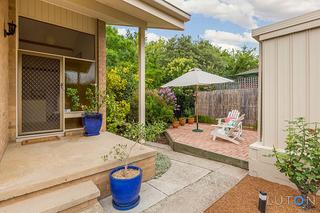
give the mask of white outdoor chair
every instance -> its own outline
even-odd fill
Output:
[[[226,123],[221,126],[219,126],[211,132],[212,140],[215,141],[217,137],[218,138],[221,138],[225,140],[229,141],[238,145],[240,142],[237,140],[243,141],[241,140],[245,140],[241,137],[242,133],[242,122],[245,116],[243,113],[238,119],[230,121],[231,122]]]
[[[223,118],[217,118],[218,120],[218,124],[217,126],[221,127],[226,123],[226,119],[229,118],[231,120],[235,120],[239,118],[240,114],[241,113],[237,110],[233,110],[229,112],[227,117]]]

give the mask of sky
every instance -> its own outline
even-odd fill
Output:
[[[279,21],[319,9],[320,9],[320,0],[166,0],[176,6],[191,14],[191,20],[185,26],[185,31],[180,31],[149,29],[146,34],[147,42],[163,39],[167,40],[177,35],[183,34],[192,36],[194,40],[201,38],[209,40],[212,45],[220,47],[227,50],[238,49],[245,45],[252,48],[257,47],[257,42],[251,36],[251,30],[263,26]],[[127,28],[119,27],[118,30],[120,34],[125,34]]]

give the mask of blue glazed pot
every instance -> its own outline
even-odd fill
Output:
[[[84,135],[87,136],[93,136],[98,135],[100,134],[100,130],[102,125],[102,114],[100,113],[92,113],[88,114],[84,114],[83,119],[83,124],[85,132]]]
[[[122,210],[127,210],[131,209],[135,207],[139,204],[140,200],[140,196],[139,195],[141,186],[142,176],[142,169],[138,167],[134,166],[128,166],[129,169],[133,169],[138,170],[140,171],[139,175],[130,179],[117,179],[113,177],[112,178],[112,174],[120,170],[124,169],[124,166],[116,168],[115,169],[111,171],[109,175],[110,185],[113,201],[113,205],[115,209]]]

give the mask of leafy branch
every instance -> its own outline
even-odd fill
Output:
[[[308,123],[302,118],[297,118],[296,120],[290,121],[287,130],[286,147],[284,152],[277,151],[275,146],[273,150],[273,154],[276,158],[275,166],[283,173],[288,177],[291,182],[295,184],[305,199],[307,201],[307,197],[309,193],[315,194],[320,188],[320,130],[318,127],[318,123]],[[312,206],[310,202],[307,202],[305,208],[309,208]]]
[[[105,161],[109,159],[110,157],[116,160],[119,160],[124,166],[123,173],[123,177],[127,177],[128,173],[128,160],[134,148],[137,144],[141,144],[145,143],[145,138],[146,134],[145,129],[145,125],[143,124],[137,123],[135,124],[129,124],[125,131],[123,136],[133,141],[134,143],[128,146],[128,144],[118,144],[112,147],[112,148],[109,153],[102,156]]]

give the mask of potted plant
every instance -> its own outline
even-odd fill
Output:
[[[178,128],[179,126],[179,122],[175,117],[172,122],[173,129],[174,128]]]
[[[67,88],[66,90],[66,94],[71,100],[71,109],[72,111],[76,111],[80,110],[80,98],[78,90],[75,88]]]
[[[84,112],[82,116],[82,119],[85,132],[84,135],[87,136],[92,136],[99,135],[102,124],[102,115],[103,114],[99,113],[100,109],[105,103],[106,96],[104,95],[100,95],[98,92],[97,86],[96,85],[92,85],[87,88],[85,93],[86,97],[87,102],[88,100],[88,105],[82,105],[81,107]],[[67,91],[67,96],[71,98],[71,101],[72,109],[78,109],[80,105],[80,99],[78,91],[76,88],[68,88]]]
[[[195,117],[190,115],[188,118],[188,124],[193,124],[195,120],[194,118]]]
[[[179,120],[179,124],[182,126],[184,126],[186,122],[186,121],[185,117],[180,117]]]
[[[319,123],[307,124],[303,118],[299,118],[293,121],[290,121],[287,130],[286,146],[285,150],[277,150],[273,147],[273,155],[276,159],[275,166],[288,177],[290,181],[296,185],[301,194],[301,201],[299,200],[299,206],[308,209],[313,207],[313,204],[308,197],[311,193],[315,195],[320,188],[320,171],[319,167],[320,157],[320,132]]]
[[[139,195],[141,186],[142,178],[142,169],[139,167],[131,165],[128,165],[128,159],[135,146],[139,143],[145,143],[145,126],[141,124],[130,124],[126,129],[124,136],[129,139],[133,140],[135,142],[130,146],[127,144],[118,144],[113,147],[109,153],[103,156],[103,159],[106,160],[111,157],[122,162],[122,166],[116,168],[111,171],[109,175],[110,185],[111,192],[113,201],[112,202],[115,209],[122,210],[127,210],[131,209],[135,207],[139,204],[140,200],[140,196]]]
[[[193,124],[194,122],[194,117],[192,115],[192,110],[190,108],[186,108],[184,111],[184,115],[188,118],[188,124]]]

